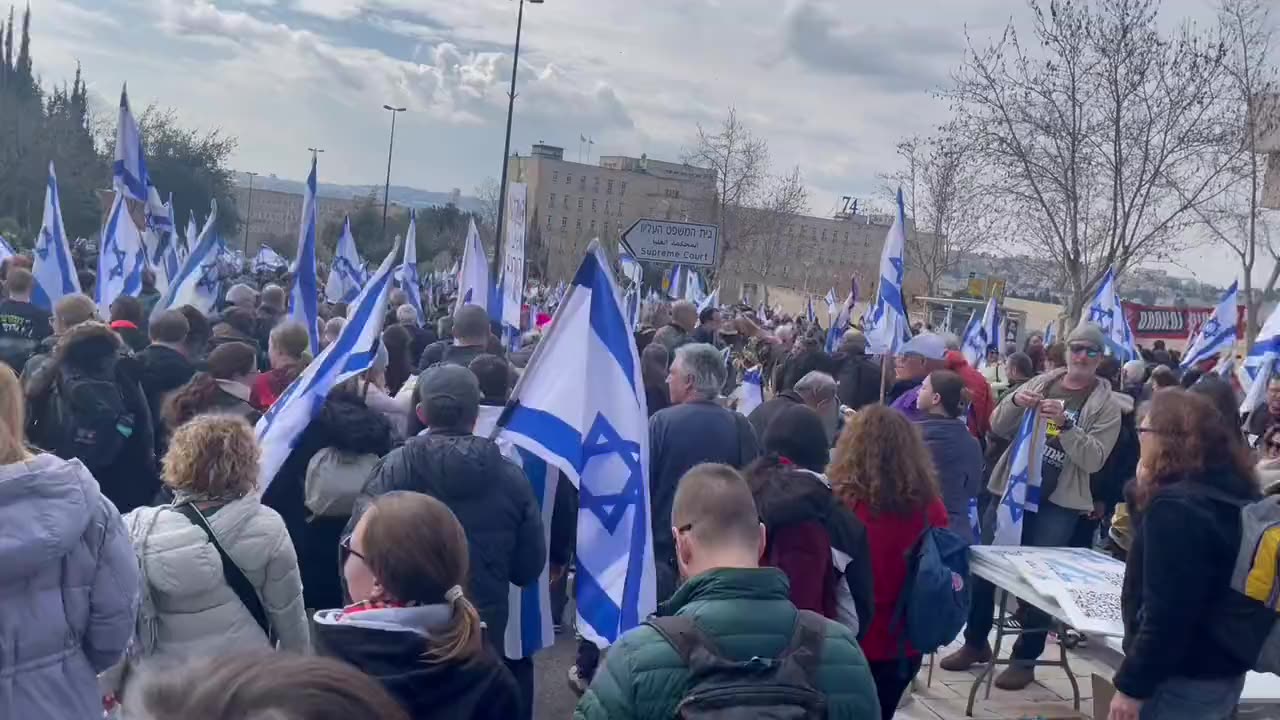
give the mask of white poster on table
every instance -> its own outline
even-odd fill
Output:
[[[521,315],[523,300],[525,269],[526,216],[527,206],[527,186],[522,183],[510,183],[508,187],[505,215],[506,234],[503,257],[502,289],[503,295],[503,309],[502,316],[503,324],[519,329],[521,325]]]

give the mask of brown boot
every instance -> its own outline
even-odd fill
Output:
[[[990,662],[992,655],[991,647],[973,648],[968,645],[964,645],[958,650],[940,661],[939,666],[944,670],[952,672],[960,672],[968,670],[975,665]]]
[[[994,683],[995,687],[1007,691],[1021,691],[1035,681],[1034,666],[1018,664],[1011,664],[1002,673],[995,678]]]

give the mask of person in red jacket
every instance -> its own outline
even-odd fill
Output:
[[[865,526],[853,513],[833,496],[823,471],[830,455],[823,422],[816,412],[801,404],[782,409],[765,429],[762,442],[766,455],[748,466],[745,475],[766,531],[767,543],[761,557],[761,564],[781,569],[788,577],[790,599],[798,608],[810,610],[847,626],[859,637],[864,636],[873,618],[872,572]]]
[[[946,368],[960,375],[971,397],[967,420],[968,429],[980,443],[984,443],[991,426],[991,418],[996,406],[995,397],[989,383],[983,375],[968,363],[961,351],[949,350],[946,354]]]
[[[862,409],[845,428],[838,440],[828,474],[834,494],[864,522],[869,542],[874,593],[874,610],[872,624],[861,643],[879,694],[882,718],[892,718],[903,693],[920,668],[923,654],[910,646],[893,625],[893,614],[908,575],[907,554],[926,527],[948,527],[948,519],[930,456],[914,426],[899,412],[877,405]]]

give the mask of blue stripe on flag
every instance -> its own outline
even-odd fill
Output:
[[[544,647],[542,635],[542,611],[541,582],[536,582],[521,590],[521,644],[524,657],[529,657]],[[548,464],[522,448],[519,453],[524,460],[525,473],[532,486],[535,499],[538,503],[541,512],[545,507]]]
[[[509,414],[504,427],[513,432],[532,438],[536,438],[547,450],[571,463],[578,474],[583,471],[584,463],[581,433],[551,413],[517,404]]]
[[[623,319],[624,315],[618,306],[612,289],[604,272],[593,262],[583,262],[575,276],[573,283],[591,291],[591,327],[599,337],[605,347],[616,360],[634,391],[635,389],[634,366],[628,345],[630,334]]]
[[[595,628],[619,628],[620,611],[606,591],[599,585],[580,559],[575,561],[576,569],[574,580],[578,614],[590,625]],[[627,577],[631,576],[630,570]]]

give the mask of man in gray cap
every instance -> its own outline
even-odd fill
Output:
[[[894,359],[894,370],[895,380],[888,392],[887,398],[893,408],[901,412],[914,422],[923,421],[927,415],[919,410],[917,400],[920,388],[925,378],[933,371],[946,369],[945,356],[947,348],[945,339],[940,335],[929,333],[922,333],[912,338],[901,347]]]
[[[1110,383],[1095,375],[1107,343],[1099,327],[1086,322],[1075,329],[1067,339],[1067,366],[1033,378],[1001,401],[993,414],[991,433],[1003,438],[1014,438],[1026,410],[1034,407],[1048,423],[1041,461],[1039,511],[1024,514],[1022,542],[1026,546],[1057,547],[1069,545],[1079,521],[1096,511],[1089,476],[1102,468],[1116,441],[1121,425],[1121,408],[1112,395]],[[989,660],[992,654],[987,639],[992,623],[995,590],[991,584],[975,577],[970,617],[965,632],[965,646],[940,662],[947,671],[959,671]],[[1034,681],[1034,662],[1044,650],[1046,633],[1022,633],[1012,649],[1013,662],[994,682],[1003,690],[1021,690]],[[1015,449],[1011,444],[993,469],[987,488],[997,498],[1004,495]],[[1023,627],[1046,627],[1050,620],[1034,608],[1026,606]],[[996,504],[992,504],[983,518],[983,536],[989,539],[993,533]]]

